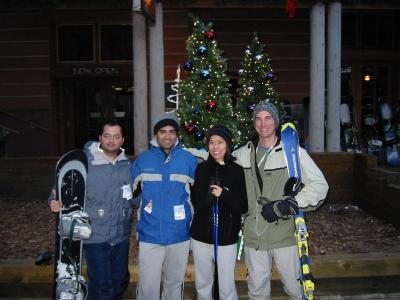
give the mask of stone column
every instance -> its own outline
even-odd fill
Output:
[[[341,12],[341,2],[333,2],[328,5],[328,25],[327,30],[328,34],[327,65],[328,72],[327,73],[327,86],[328,84],[327,95],[327,151],[332,152],[341,152],[340,141],[340,114],[341,92]]]
[[[134,152],[136,156],[148,149],[148,112],[147,71],[146,48],[146,20],[144,15],[139,12],[132,12],[133,50],[133,72],[134,84],[133,82],[134,90],[133,106],[134,112]]]
[[[310,113],[309,126],[310,130],[309,135],[310,152],[324,152],[324,122],[325,100],[325,5],[318,1],[311,9],[311,22],[310,68]]]
[[[150,63],[150,76],[151,122],[152,125],[156,117],[165,111],[165,99],[164,76],[164,48],[163,41],[164,43],[163,32],[163,7],[161,1],[157,1],[155,4],[155,21],[149,28],[149,41]]]

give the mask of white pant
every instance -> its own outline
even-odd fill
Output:
[[[139,277],[136,294],[138,300],[160,300],[160,291],[161,273],[163,273],[163,286],[161,299],[166,300],[176,300],[183,299],[183,288],[185,275],[187,267],[190,241],[189,240],[184,242],[166,246],[142,242],[139,242],[139,253],[138,257]]]
[[[244,248],[247,267],[248,269],[248,295],[250,300],[270,300],[271,285],[270,282],[272,274],[272,260],[275,264],[285,291],[292,300],[302,300],[302,291],[299,279],[299,261],[297,245],[293,246],[263,251],[247,247]]]
[[[212,300],[212,289],[214,278],[213,265],[214,267],[214,245],[201,242],[191,238],[191,245],[194,259],[195,275],[195,283],[197,294],[197,300]],[[234,274],[235,276],[236,256],[236,244],[225,246],[218,246],[218,255],[217,260],[218,268],[219,298],[225,300],[237,300],[238,298],[235,283]]]

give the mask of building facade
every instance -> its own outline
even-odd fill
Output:
[[[141,136],[148,140],[150,135],[149,128],[135,134],[134,108],[146,103],[148,110],[145,121],[150,129],[151,94],[147,94],[146,99],[135,99],[134,77],[145,76],[148,80],[148,91],[151,91],[151,67],[148,58],[146,70],[133,72],[133,46],[135,42],[132,28],[133,14],[130,1],[121,1],[116,4],[105,0],[95,5],[83,4],[50,4],[32,1],[22,1],[18,6],[10,0],[0,6],[0,155],[8,157],[59,155],[70,149],[82,147],[87,140],[97,139],[99,121],[108,118],[117,118],[123,123],[126,130],[126,148],[129,154],[134,154],[134,141]],[[274,85],[281,99],[287,100],[291,105],[293,114],[302,129],[310,97],[311,26],[312,10],[317,1],[296,1],[295,17],[289,18],[286,12],[286,1],[271,1],[165,1],[156,4],[162,4],[163,51],[164,65],[160,67],[164,73],[164,87],[166,97],[171,92],[170,87],[176,77],[177,66],[186,60],[185,40],[191,34],[192,20],[190,15],[194,15],[203,20],[213,22],[219,47],[224,50],[228,65],[228,72],[234,89],[238,76],[239,65],[246,47],[255,31],[266,46],[277,78]],[[363,144],[364,119],[371,115],[376,116],[379,103],[386,100],[396,107],[400,98],[400,4],[395,1],[354,1],[341,2],[341,100],[352,103],[360,137]],[[149,38],[149,32],[157,19],[146,18],[145,37]],[[173,109],[172,105],[164,99],[160,99],[167,109]],[[329,2],[323,3],[327,20]]]

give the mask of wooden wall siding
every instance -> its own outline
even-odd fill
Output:
[[[165,63],[165,75],[166,81],[172,81],[176,76],[176,70],[177,64],[182,63],[187,59],[185,44],[187,37],[192,33],[192,21],[190,14],[197,16],[204,21],[211,21],[214,25],[219,47],[224,51],[227,59],[229,76],[237,79],[237,73],[246,47],[251,40],[253,32],[257,30],[261,42],[266,45],[267,51],[271,59],[272,66],[278,78],[274,86],[281,97],[287,99],[293,104],[300,104],[309,93],[309,11],[305,9],[296,11],[296,18],[292,19],[287,18],[284,9],[267,9],[263,8],[237,9],[233,8],[224,10],[216,8],[202,9],[174,9],[166,7],[164,13]]]
[[[353,203],[354,194],[357,187],[355,184],[354,176],[358,176],[354,172],[354,153],[343,152],[341,153],[314,153],[311,155],[315,162],[323,173],[330,187],[326,201],[330,203]]]
[[[42,110],[51,110],[50,67],[50,48],[48,19],[45,14],[32,12],[32,13],[20,13],[2,13],[0,20],[0,109],[7,111]]]

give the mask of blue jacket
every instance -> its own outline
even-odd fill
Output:
[[[131,163],[123,151],[117,157],[113,163],[106,159],[99,146],[98,141],[84,146],[88,159],[87,193],[86,196],[85,211],[90,215],[92,226],[92,235],[90,239],[83,241],[87,244],[101,243],[117,244],[130,239],[131,230],[132,212],[134,203],[132,196],[130,171],[131,167]]]
[[[133,191],[141,184],[141,206],[138,215],[137,231],[139,241],[163,245],[169,245],[185,241],[189,239],[189,229],[192,216],[192,208],[190,202],[190,184],[193,184],[195,171],[197,165],[197,161],[193,155],[183,149],[179,143],[177,142],[168,155],[163,152],[154,139],[151,142],[154,147],[140,155],[134,162],[132,167]]]

